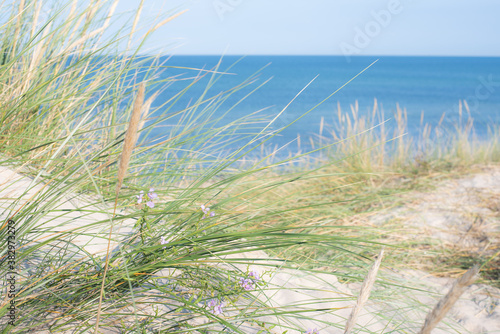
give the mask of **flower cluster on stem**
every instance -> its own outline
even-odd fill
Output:
[[[136,228],[138,225],[141,239],[143,246],[146,242],[145,237],[147,236],[151,237],[150,231],[151,229],[146,218],[146,214],[149,208],[154,208],[155,205],[154,202],[159,196],[154,192],[154,188],[150,188],[149,192],[145,196],[144,191],[140,191],[139,195],[136,195],[137,200],[137,204],[140,205],[145,199],[147,208],[141,206],[142,210],[142,217],[137,221]]]
[[[200,207],[203,213],[202,219],[205,219],[207,217],[213,217],[215,216],[215,212],[214,211],[210,211],[210,208],[205,206],[206,205],[201,205]]]
[[[146,205],[151,208],[154,208],[155,204],[154,205],[154,200],[158,198],[158,195],[154,192],[154,188],[150,188],[150,190],[148,194],[146,194],[146,196],[145,200],[147,200]],[[141,204],[144,198],[144,191],[140,191],[139,195],[136,195],[137,199],[137,204]]]
[[[211,313],[212,313],[215,315],[223,315],[223,310],[224,302],[222,301],[219,302],[217,299],[211,299],[207,304],[207,305],[210,309]]]
[[[256,271],[250,271],[248,274],[248,278],[240,277],[240,285],[245,291],[249,291],[254,290],[256,282],[260,280],[260,276],[258,272]]]

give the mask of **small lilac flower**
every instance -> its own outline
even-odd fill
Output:
[[[223,309],[221,308],[225,305],[224,304],[223,302],[218,303],[216,299],[212,299],[208,302],[207,306],[210,308],[212,308],[212,311],[211,312],[215,315],[219,315],[223,314]]]
[[[247,275],[257,281],[260,280],[260,276],[258,272],[256,271],[249,271],[251,272]]]
[[[200,207],[203,212],[205,215],[209,213],[210,209],[209,207],[205,207],[205,205],[201,205]]]
[[[223,314],[223,310],[222,307],[224,306],[222,302],[220,304],[215,306],[213,311],[214,313],[214,315],[219,315]]]
[[[316,328],[312,329],[308,329],[305,333],[306,334],[319,334],[319,330]]]
[[[153,208],[155,207],[153,200],[159,197],[158,196],[155,192],[154,194],[154,188],[150,188],[148,195],[147,193],[147,198],[149,199],[146,204],[148,207]],[[141,202],[142,200],[142,195],[143,191],[141,191]]]
[[[168,243],[164,236],[161,236],[161,244],[163,245]],[[162,248],[164,249],[167,247],[165,246]]]
[[[201,205],[200,207],[202,211],[205,214],[202,217],[202,219],[205,219],[208,215],[209,217],[213,217],[215,216],[215,212],[210,212],[210,208],[205,206],[206,205]]]
[[[245,289],[243,290],[249,291],[254,289],[253,284],[254,282],[250,279],[248,279],[240,278],[240,285]]]
[[[150,192],[148,193],[148,197],[152,200],[158,198],[158,196],[155,192],[154,194],[154,188],[150,188]]]
[[[144,191],[140,191],[139,195],[136,195],[137,199],[137,204],[140,204],[142,201],[144,193]]]

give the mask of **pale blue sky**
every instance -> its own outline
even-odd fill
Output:
[[[465,56],[500,56],[500,1],[496,0],[384,0],[363,1],[358,0],[146,0],[141,22],[147,26],[159,12],[166,14],[188,8],[189,11],[164,26],[149,39],[146,50],[180,54],[238,54],[249,55],[258,54],[385,55],[442,55]],[[121,0],[118,11],[133,10],[139,4],[140,0]]]

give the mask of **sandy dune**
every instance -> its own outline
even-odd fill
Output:
[[[405,205],[370,218],[373,224],[380,224],[389,219],[404,219],[405,223],[415,226],[415,238],[434,237],[445,243],[462,244],[466,247],[476,247],[478,252],[490,252],[498,249],[498,237],[500,230],[500,167],[488,167],[477,173],[458,179],[444,181],[428,192],[416,192],[405,195]],[[258,300],[274,307],[289,311],[296,310],[311,310],[306,314],[316,320],[305,320],[298,316],[281,316],[278,320],[267,317],[261,320],[271,320],[282,325],[271,329],[272,333],[280,333],[289,328],[288,334],[303,332],[307,329],[317,328],[322,333],[343,333],[343,328],[359,291],[359,284],[346,285],[339,282],[336,276],[329,274],[312,274],[301,270],[279,269],[265,277],[267,288],[253,292]],[[424,321],[426,313],[448,290],[454,279],[434,277],[424,272],[415,270],[393,271],[383,267],[378,275],[386,282],[413,288],[391,287],[385,284],[375,286],[374,295],[392,297],[387,299],[375,298],[368,302],[357,323],[354,331],[361,329],[377,333],[390,332],[415,333]],[[102,254],[106,248],[110,217],[98,212],[81,196],[61,196],[58,207],[45,207],[41,202],[39,214],[44,216],[36,223],[49,227],[50,233],[45,232],[38,235],[37,241],[78,230],[78,235],[73,241],[91,254]],[[433,333],[500,333],[500,290],[481,284],[473,284],[453,308],[447,318]],[[32,201],[47,190],[38,185],[31,187],[32,179],[6,167],[0,167],[0,216],[3,221],[27,201]],[[133,224],[132,219],[115,230],[113,248],[130,231]],[[264,252],[254,252],[241,255],[249,258],[269,258]],[[252,265],[252,269],[262,272],[267,268],[260,263]],[[86,232],[78,229],[92,221],[92,229]],[[108,333],[120,333],[119,329],[102,331]],[[257,333],[257,329],[248,328],[247,333]],[[289,330],[290,327],[302,328],[302,331]],[[163,271],[156,274],[168,276],[168,271]],[[46,192],[44,196],[55,196]]]

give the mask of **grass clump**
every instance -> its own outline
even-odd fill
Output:
[[[250,85],[252,78],[231,90],[214,96],[208,94],[209,86],[223,75],[217,69],[203,72],[164,105],[151,109],[154,92],[163,84],[155,75],[158,58],[137,57],[139,47],[126,54],[112,53],[120,42],[132,39],[137,19],[130,31],[106,38],[117,2],[93,2],[88,6],[77,1],[57,6],[45,20],[40,19],[41,2],[35,1],[2,2],[2,42],[0,128],[1,165],[6,176],[2,181],[2,218],[16,223],[16,296],[1,298],[2,331],[12,333],[37,332],[92,332],[117,331],[187,333],[268,331],[286,317],[300,312],[272,307],[266,298],[256,298],[271,279],[265,275],[279,268],[299,268],[300,264],[281,259],[271,260],[259,253],[266,250],[335,245],[339,250],[357,242],[341,235],[321,235],[306,233],[299,223],[276,227],[251,224],[290,212],[269,204],[264,212],[248,210],[248,201],[295,179],[285,175],[266,184],[253,180],[244,192],[233,192],[242,180],[250,180],[252,175],[281,165],[260,162],[243,169],[233,166],[272,133],[265,129],[249,133],[244,126],[263,121],[256,114],[228,123],[216,112],[226,97]],[[206,75],[211,79],[205,91],[191,105],[181,106],[175,102]],[[174,120],[175,124],[168,133],[155,138],[147,137],[153,128]],[[248,142],[235,152],[223,154],[225,148],[237,134]],[[15,325],[10,324],[7,315],[11,299],[16,305]],[[304,331],[300,325],[284,322],[280,327]],[[255,262],[267,263],[261,270],[251,269]],[[126,133],[132,114],[135,131]],[[6,241],[7,229],[3,223],[0,235]],[[2,247],[2,262],[7,259],[7,247]],[[139,89],[143,101],[133,97]]]

